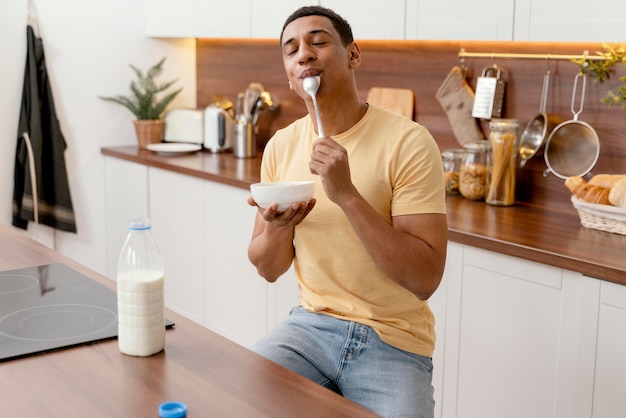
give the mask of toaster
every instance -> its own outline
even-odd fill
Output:
[[[164,137],[164,142],[179,142],[199,144],[203,144],[204,138],[204,128],[203,111],[198,109],[187,109],[181,108],[179,109],[173,109],[167,112],[164,117],[165,126]]]
[[[234,120],[230,113],[220,107],[213,105],[209,105],[204,112],[204,148],[214,153],[221,152],[232,149]]]

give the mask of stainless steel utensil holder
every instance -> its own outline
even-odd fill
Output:
[[[249,158],[256,157],[257,153],[257,126],[249,122],[237,121],[234,125],[233,152],[234,156],[240,158]]]

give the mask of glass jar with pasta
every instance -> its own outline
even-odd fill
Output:
[[[509,206],[515,204],[515,191],[517,160],[517,143],[519,122],[514,119],[492,119],[489,124],[489,141],[491,146],[492,168],[489,174],[488,181],[488,191],[485,198],[486,203],[494,205],[505,206]]]
[[[441,154],[444,172],[445,186],[446,193],[450,195],[459,195],[459,171],[465,152],[463,149],[450,149],[442,152]]]
[[[464,145],[465,152],[463,161],[459,171],[459,191],[462,196],[471,200],[480,200],[484,198],[486,194],[487,184],[487,177],[490,166],[490,145],[488,140]]]

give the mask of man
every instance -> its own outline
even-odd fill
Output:
[[[256,352],[305,376],[386,417],[432,417],[434,408],[431,358],[434,347],[434,319],[426,301],[438,287],[444,270],[447,239],[443,172],[437,144],[425,128],[401,115],[359,101],[354,74],[361,61],[360,49],[353,39],[349,24],[331,10],[316,6],[300,8],[287,19],[280,38],[284,66],[292,90],[305,101],[309,114],[276,133],[265,149],[261,171],[261,181],[316,180],[315,197],[309,202],[295,203],[280,213],[275,204],[258,210],[248,254],[260,275],[270,282],[277,280],[293,263],[299,284],[301,306],[294,308],[288,319],[253,347]],[[320,76],[321,83],[317,96],[325,137],[318,138],[313,102],[302,87],[302,79],[309,76]],[[256,205],[251,196],[247,203]]]

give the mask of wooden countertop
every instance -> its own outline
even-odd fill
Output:
[[[548,206],[537,206],[517,204],[510,207],[498,207],[451,196],[447,198],[448,212],[449,240],[574,271],[596,278],[626,285],[626,236],[581,227],[576,209],[555,209]],[[164,156],[132,146],[103,148],[102,154],[134,162],[177,172],[246,189],[253,183],[259,181],[260,157],[248,159],[238,159],[230,153],[214,154],[205,151],[175,156]]]
[[[166,350],[151,357],[133,357],[119,353],[117,339],[80,346],[0,363],[0,402],[2,406],[1,416],[22,417],[156,417],[160,403],[176,400],[188,404],[188,417],[366,417],[375,415],[350,401],[168,310],[166,315],[177,324],[166,335]],[[23,231],[0,223],[0,271],[61,262],[110,288],[115,289],[114,282],[98,274],[27,237]]]

